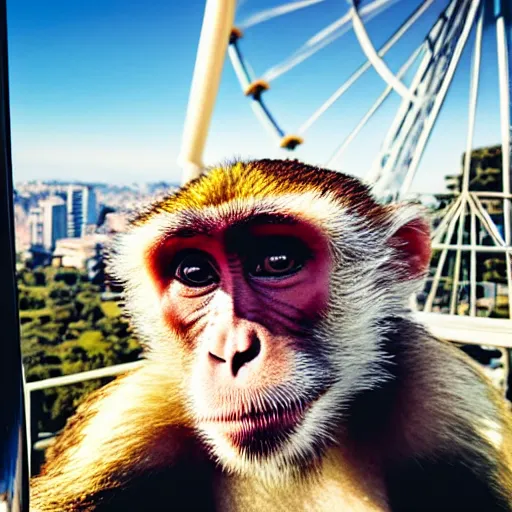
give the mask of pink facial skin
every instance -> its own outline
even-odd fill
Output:
[[[304,350],[315,352],[309,334],[327,305],[331,264],[326,239],[318,229],[302,221],[282,224],[260,223],[234,228],[226,227],[195,236],[170,238],[152,256],[151,267],[161,298],[162,313],[169,327],[180,334],[186,351],[194,354],[195,375],[199,375],[208,410],[202,411],[205,421],[219,421],[230,432],[239,445],[259,431],[272,431],[275,438],[277,429],[289,430],[299,421],[307,404],[298,396],[287,411],[280,411],[281,419],[265,417],[265,406],[256,396],[268,396],[278,387],[293,380],[297,353]],[[187,282],[187,272],[203,286],[194,286]]]
[[[330,264],[325,238],[318,230],[304,223],[296,224],[264,224],[248,227],[247,231],[239,229],[234,233],[229,233],[229,228],[216,231],[209,235],[201,235],[188,238],[171,238],[153,256],[153,274],[162,298],[162,311],[170,327],[185,335],[193,347],[204,328],[215,326],[212,335],[203,349],[231,363],[236,353],[245,352],[251,345],[255,334],[260,340],[262,353],[272,357],[267,363],[266,370],[271,370],[276,353],[282,349],[276,344],[275,337],[291,339],[300,334],[302,326],[317,321],[327,303],[329,286]],[[217,278],[216,282],[205,282],[203,286],[192,287],[176,276],[175,259],[185,250],[198,251],[208,259]],[[268,264],[268,257],[282,255],[298,264],[297,270],[273,275],[251,275],[248,260],[254,257],[255,263]],[[268,240],[289,238],[291,242],[287,248]]]

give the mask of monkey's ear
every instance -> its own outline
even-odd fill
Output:
[[[395,258],[399,257],[395,263],[400,269],[400,274],[406,279],[416,279],[421,277],[428,271],[431,255],[430,227],[428,221],[420,217],[415,217],[397,229],[392,235],[389,240],[389,245],[396,249]]]

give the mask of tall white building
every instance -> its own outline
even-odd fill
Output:
[[[30,234],[30,246],[43,246],[43,215],[42,208],[38,207],[32,207],[29,211],[29,218],[28,218]]]
[[[67,210],[65,201],[59,197],[52,197],[39,203],[42,210],[43,234],[43,246],[50,251],[54,249],[57,241],[67,236]]]
[[[57,240],[67,237],[67,215],[66,204],[60,197],[52,197],[40,201],[38,207],[31,208],[29,214],[30,238],[31,246],[42,247],[51,252],[55,247]]]
[[[67,192],[67,233],[69,238],[79,238],[85,235],[87,226],[97,223],[97,214],[96,195],[93,187],[86,186],[70,185]]]

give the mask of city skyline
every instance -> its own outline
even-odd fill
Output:
[[[177,160],[205,1],[154,3],[149,7],[137,0],[77,3],[54,0],[41,4],[32,0],[19,0],[8,5],[11,105],[14,180],[40,179],[101,180],[116,184],[160,180],[180,182]],[[373,71],[307,136],[304,146],[291,153],[280,150],[254,117],[247,99],[243,97],[230,64],[226,64],[204,158],[207,165],[237,157],[294,157],[321,166],[381,92],[384,85]],[[292,133],[340,84],[365,59],[353,35],[349,33],[289,74],[276,80],[265,99],[284,127]],[[468,79],[472,48],[471,38],[413,186],[413,191],[431,192],[444,190],[444,175],[458,173],[466,141]],[[345,12],[347,5],[328,0],[307,9],[251,28],[241,42],[257,76],[287,56],[305,40]],[[498,104],[494,32],[489,25],[484,36],[482,83],[474,147],[499,144]],[[362,177],[369,168],[399,101],[395,95],[386,103],[372,125],[365,129],[347,154],[342,170]],[[416,2],[398,2],[368,24],[369,33],[378,47],[416,6]],[[395,71],[411,52],[411,41],[418,43],[436,18],[435,11],[421,18],[408,43],[400,44],[385,58]],[[262,9],[280,2],[246,2],[238,9],[238,22]]]
[[[14,193],[14,204],[16,247],[17,252],[33,251],[44,260],[63,241],[74,246],[80,238],[87,244],[87,238],[96,233],[102,235],[111,231],[121,231],[125,229],[131,213],[144,205],[161,197],[178,186],[174,184],[158,182],[140,186],[81,183],[68,183],[52,181],[47,183],[41,182],[32,182],[18,183]]]

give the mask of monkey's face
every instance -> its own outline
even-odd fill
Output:
[[[153,253],[153,275],[160,289],[162,313],[168,325],[180,334],[184,350],[191,355],[192,369],[187,387],[197,427],[221,460],[264,459],[289,450],[289,456],[296,456],[295,444],[311,444],[316,426],[308,420],[316,403],[327,393],[335,378],[324,342],[315,334],[326,312],[332,263],[325,235],[311,224],[281,214],[257,216],[238,222],[210,225],[209,234],[170,238]]]
[[[403,305],[428,262],[428,231],[412,209],[393,210],[377,204],[358,181],[340,174],[310,168],[294,162],[266,162],[219,168],[140,215],[131,231],[126,235],[115,268],[116,276],[126,283],[127,306],[140,336],[150,347],[148,357],[161,366],[178,367],[183,381],[181,388],[194,426],[219,461],[226,469],[277,476],[314,460],[342,427],[348,405],[359,392],[375,387],[387,377],[379,321]]]

